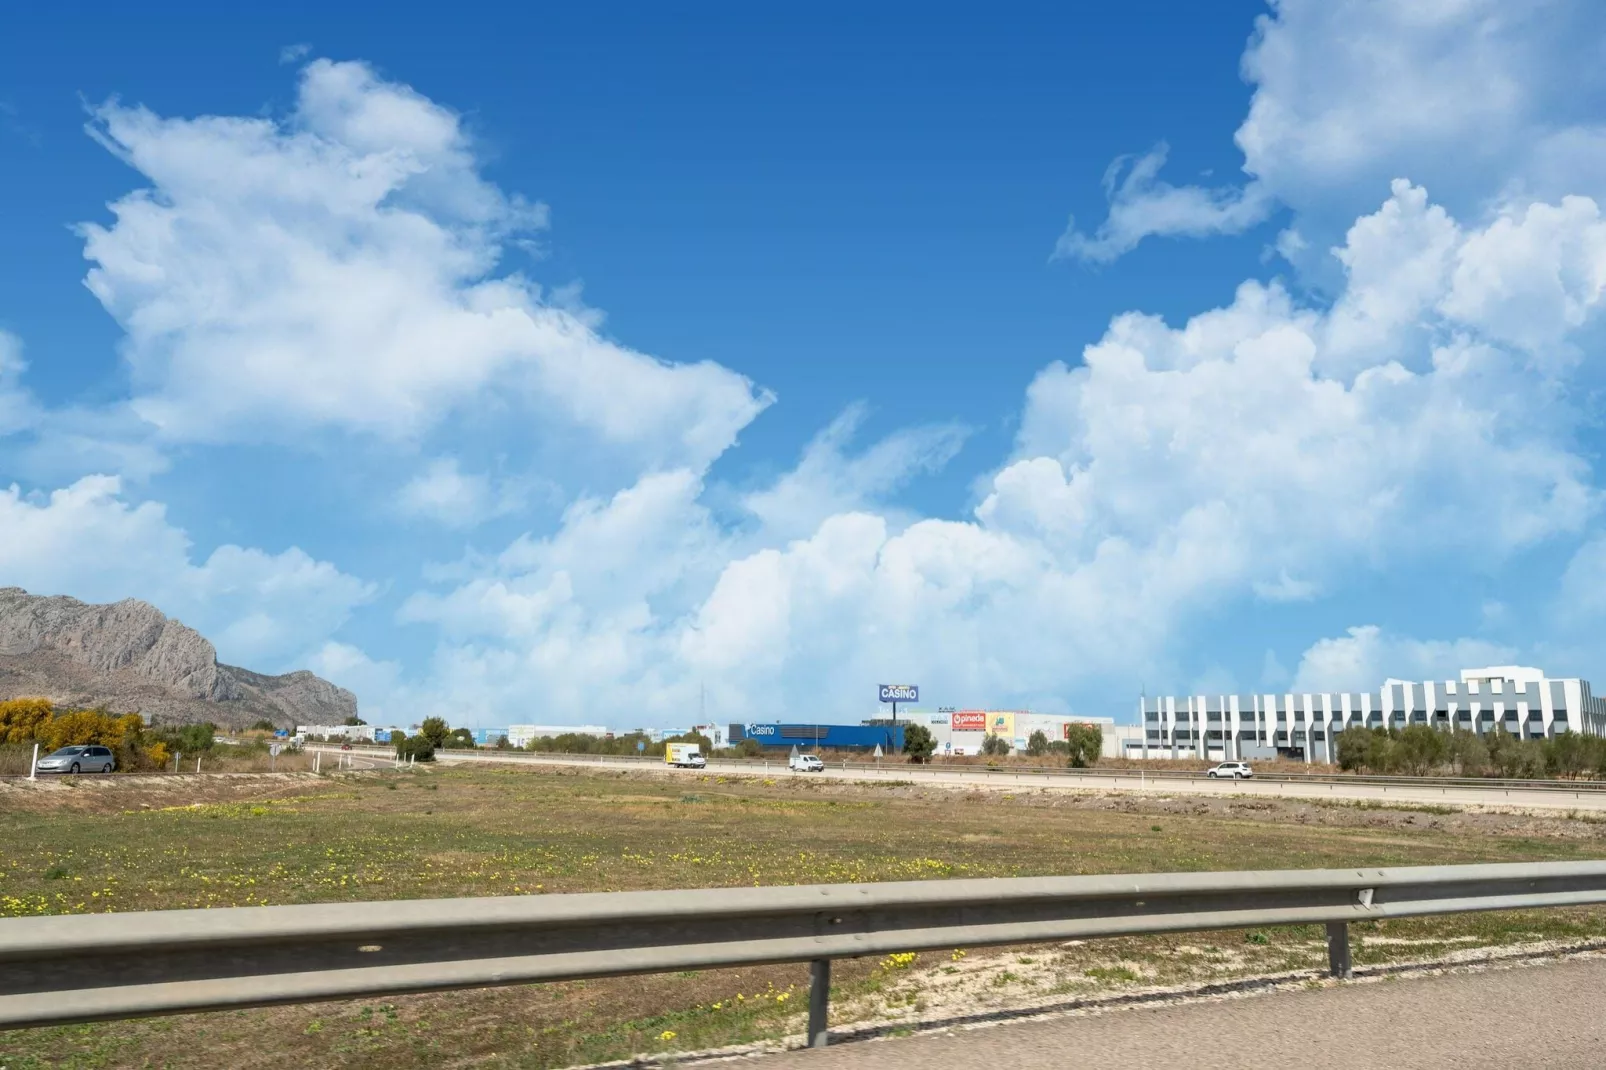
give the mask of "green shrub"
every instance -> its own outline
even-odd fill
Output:
[[[911,762],[919,764],[927,762],[935,752],[936,742],[930,731],[925,725],[910,723],[905,726],[903,750]]]
[[[1066,726],[1068,765],[1074,768],[1084,768],[1090,766],[1098,761],[1102,752],[1102,732],[1098,727],[1081,724],[1070,724]]]
[[[1346,728],[1333,738],[1339,767],[1346,771],[1356,771],[1371,768],[1373,732],[1364,727],[1356,725]]]
[[[422,733],[409,737],[396,732],[394,735],[397,757],[404,761],[411,760],[415,762],[431,762],[435,760],[435,746],[432,740]]]
[[[189,755],[207,754],[213,750],[216,742],[216,725],[209,723],[196,724],[168,725],[153,727],[145,732],[146,742],[160,742],[165,744],[168,751]]]
[[[643,754],[660,758],[664,752],[664,742],[653,742],[644,732],[636,731],[617,736],[612,739],[587,734],[567,733],[552,737],[542,737],[531,740],[524,749],[540,753],[623,755]],[[642,750],[636,749],[639,742]]]
[[[428,739],[434,748],[443,747],[450,732],[449,724],[442,717],[428,717],[423,720],[419,734]]]

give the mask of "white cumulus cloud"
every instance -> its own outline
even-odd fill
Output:
[[[1372,624],[1348,628],[1344,636],[1319,640],[1303,652],[1290,689],[1294,694],[1334,691],[1373,692],[1388,678],[1416,681],[1433,680],[1458,680],[1460,669],[1514,663],[1517,652],[1510,647],[1480,639],[1424,640],[1391,634]]]
[[[1252,182],[1240,187],[1207,188],[1195,186],[1175,186],[1158,177],[1170,150],[1163,143],[1141,157],[1118,157],[1105,172],[1104,189],[1109,208],[1106,218],[1092,235],[1083,234],[1072,217],[1056,245],[1054,258],[1104,262],[1119,258],[1149,236],[1196,237],[1239,233],[1265,220],[1276,205],[1261,184]]]
[[[1459,259],[1486,231],[1460,225],[1416,187],[1402,183],[1376,212],[1357,221],[1337,257],[1350,285],[1328,309],[1300,302],[1277,284],[1243,283],[1232,303],[1175,325],[1141,314],[1120,315],[1076,367],[1053,364],[1029,388],[1015,456],[992,476],[971,519],[896,517],[877,500],[886,489],[956,447],[947,434],[894,435],[856,456],[843,447],[858,415],[850,413],[810,444],[796,469],[744,500],[766,522],[755,535],[722,527],[706,509],[693,472],[652,474],[611,499],[580,502],[552,537],[520,540],[450,591],[413,596],[404,618],[439,625],[445,637],[431,670],[441,695],[477,694],[499,708],[535,693],[553,713],[576,718],[617,706],[678,720],[704,687],[710,712],[734,717],[756,706],[793,716],[861,716],[877,678],[914,679],[947,700],[1064,708],[1070,695],[1130,692],[1204,615],[1234,601],[1305,602],[1340,587],[1350,571],[1409,567],[1450,554],[1492,566],[1541,543],[1580,535],[1598,507],[1587,464],[1573,452],[1568,420],[1534,420],[1554,386],[1522,353],[1482,337],[1466,308],[1446,314]],[[1432,645],[1400,657],[1402,667],[1429,665]],[[1467,642],[1447,648],[1456,659],[1484,650]],[[1308,678],[1337,654],[1311,654]]]
[[[1523,12],[1485,0],[1409,5],[1281,0],[1260,24],[1244,62],[1255,93],[1240,133],[1247,179],[1214,191],[1164,183],[1157,152],[1110,172],[1111,218],[1090,237],[1072,230],[1064,254],[1107,259],[1149,235],[1241,232],[1284,204],[1296,212],[1277,247],[1332,283],[1315,294],[1275,281],[1245,280],[1228,303],[1178,321],[1126,312],[1074,361],[1044,367],[1026,390],[1014,451],[982,482],[969,513],[922,517],[895,507],[899,490],[954,458],[965,432],[945,425],[898,429],[859,449],[863,410],[851,409],[812,440],[794,468],[756,489],[736,493],[709,470],[770,398],[744,377],[714,364],[666,365],[611,341],[571,293],[545,294],[501,261],[544,226],[544,213],[485,182],[460,116],[360,64],[309,63],[293,113],[281,119],[168,119],[113,103],[97,111],[97,133],[150,183],[114,204],[111,225],[85,227],[92,288],[125,328],[137,410],[173,441],[283,440],[312,427],[415,440],[501,411],[535,451],[570,433],[631,456],[623,481],[572,499],[555,527],[426,571],[396,617],[436,640],[428,664],[415,669],[333,638],[331,625],[373,589],[297,551],[218,550],[200,565],[157,505],[125,502],[116,483],[83,481],[49,500],[0,500],[32,533],[16,569],[54,584],[154,591],[241,646],[315,651],[314,665],[414,713],[473,710],[480,722],[590,720],[661,725],[691,719],[705,690],[711,716],[853,717],[872,710],[871,683],[912,679],[945,702],[1066,708],[1084,696],[1130,696],[1207,621],[1256,602],[1321,604],[1355,573],[1407,573],[1424,562],[1496,573],[1517,556],[1587,541],[1600,496],[1578,440],[1586,403],[1577,385],[1606,284],[1593,126],[1556,105],[1569,48],[1541,16],[1585,10],[1561,0]],[[1485,640],[1420,641],[1368,624],[1309,647],[1294,674],[1296,687],[1374,687],[1383,675],[1432,676],[1512,653]],[[465,468],[459,442],[432,442],[397,508],[463,526],[503,510],[507,481]],[[1597,539],[1577,556],[1570,579],[1581,583],[1601,567]],[[1266,681],[1290,675],[1267,651]],[[131,546],[127,554],[91,556],[89,546]]]
[[[533,488],[531,480],[512,478],[493,479],[489,474],[464,472],[455,457],[441,457],[431,461],[397,492],[396,503],[398,510],[405,515],[429,519],[450,528],[471,528],[488,519],[518,512],[527,504]]]
[[[38,409],[35,401],[21,382],[27,366],[22,356],[23,348],[21,340],[14,334],[0,329],[0,438],[28,428],[38,420]]]
[[[869,409],[863,405],[853,405],[811,440],[797,465],[768,486],[744,496],[741,504],[763,524],[765,534],[775,539],[808,535],[828,516],[876,505],[917,475],[941,470],[957,455],[966,437],[966,429],[954,424],[912,427],[893,431],[856,454],[850,452],[851,441],[869,417]]]
[[[24,495],[16,485],[0,493],[0,583],[22,587],[35,594],[68,594],[89,602],[109,602],[131,597],[143,599],[213,639],[221,659],[265,672],[294,668],[293,660],[336,630],[356,607],[372,599],[377,588],[293,547],[276,554],[234,545],[219,546],[199,564],[192,559],[190,537],[168,521],[164,507],[156,502],[131,503],[123,497],[117,477],[91,475],[42,497]]]
[[[1600,7],[1586,0],[1383,2],[1379,0],[1272,0],[1270,13],[1259,18],[1242,61],[1243,75],[1254,87],[1247,114],[1234,136],[1244,158],[1244,182],[1223,187],[1174,186],[1159,178],[1163,150],[1141,157],[1124,182],[1105,181],[1110,215],[1091,237],[1070,227],[1058,244],[1058,254],[1102,261],[1121,255],[1147,236],[1198,236],[1238,232],[1266,218],[1279,203],[1295,210],[1313,232],[1343,225],[1401,175],[1428,187],[1457,212],[1474,211],[1496,196],[1555,200],[1566,194],[1606,196],[1606,124],[1576,106],[1583,88],[1600,88],[1598,54],[1606,29]],[[1296,262],[1313,253],[1281,239],[1277,248]]]
[[[320,426],[395,437],[421,435],[456,411],[492,412],[510,403],[554,429],[568,427],[658,464],[707,464],[771,399],[742,376],[712,363],[671,365],[599,336],[586,315],[544,301],[539,287],[501,264],[508,250],[545,227],[546,209],[506,195],[480,176],[474,145],[457,114],[361,64],[316,60],[303,67],[295,110],[283,119],[213,116],[169,118],[112,101],[96,109],[91,132],[150,184],[112,203],[110,225],[83,224],[89,287],[124,329],[137,412],[175,442],[288,441]]]

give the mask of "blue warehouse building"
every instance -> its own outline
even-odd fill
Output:
[[[872,751],[878,744],[886,755],[901,752],[904,741],[904,724],[847,725],[825,724],[778,724],[729,724],[729,741],[733,745],[749,738],[764,746],[790,749],[795,746],[802,750],[829,748]]]

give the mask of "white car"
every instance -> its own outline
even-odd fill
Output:
[[[1240,761],[1228,761],[1219,764],[1209,770],[1207,774],[1209,778],[1223,778],[1244,779],[1253,777],[1253,771],[1247,763]]]
[[[822,772],[826,769],[823,762],[817,755],[803,754],[792,757],[789,762],[789,767],[792,771],[805,772]]]

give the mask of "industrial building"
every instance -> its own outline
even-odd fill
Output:
[[[1196,757],[1211,760],[1287,757],[1308,761],[1334,762],[1333,738],[1350,726],[1398,728],[1416,724],[1488,734],[1498,726],[1519,738],[1549,738],[1564,732],[1606,735],[1606,700],[1594,698],[1589,682],[1577,678],[1547,679],[1540,669],[1518,666],[1495,666],[1461,671],[1459,681],[1386,681],[1376,693],[1252,694],[1142,698],[1139,706],[1143,732],[1137,754],[1128,746],[1127,757]]]
[[[383,742],[387,740],[389,730],[369,725],[298,725],[295,730],[295,736],[312,739],[343,739],[362,742],[374,742],[380,732],[387,733],[377,741]]]
[[[524,747],[537,738],[551,738],[563,735],[590,735],[604,738],[611,737],[612,733],[607,727],[593,725],[571,726],[541,725],[510,725],[503,731],[487,730],[491,741],[504,733],[513,747]]]
[[[751,739],[763,746],[788,749],[796,747],[804,751],[828,748],[873,751],[878,745],[886,755],[901,752],[904,742],[904,724],[878,723],[860,725],[755,723],[756,724],[730,724],[726,734],[731,746],[739,744],[745,739]]]
[[[833,749],[872,751],[878,745],[886,756],[902,752],[907,724],[918,724],[927,728],[934,738],[937,756],[959,756],[980,754],[984,739],[990,735],[1004,740],[1012,751],[1025,751],[1032,733],[1040,731],[1051,741],[1066,739],[1069,724],[1086,724],[1101,730],[1105,754],[1116,753],[1121,743],[1113,719],[1075,715],[1034,713],[1029,711],[957,710],[934,713],[916,710],[900,715],[898,722],[878,718],[858,725],[800,723],[788,724],[731,724],[726,734],[731,746],[749,738],[768,748]]]
[[[937,743],[936,754],[959,756],[980,754],[985,737],[991,735],[1004,740],[1013,751],[1025,751],[1033,733],[1041,731],[1049,741],[1066,740],[1068,727],[1074,723],[1098,728],[1103,738],[1103,753],[1110,754],[1117,750],[1116,728],[1113,718],[1010,710],[950,710],[933,714],[920,711],[911,712],[907,720],[926,725]]]

